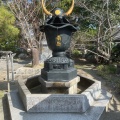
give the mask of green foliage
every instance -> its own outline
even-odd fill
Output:
[[[99,75],[106,80],[105,82],[107,83],[105,84],[112,85],[111,87],[115,89],[114,90],[115,92],[119,92],[120,90],[120,78],[119,77],[115,75],[117,68],[116,69],[115,65],[111,65],[113,64],[109,65],[100,65],[97,67],[98,75]]]
[[[100,75],[106,74],[104,75],[109,74],[115,74],[117,69],[115,66],[116,65],[111,65],[113,64],[109,65],[99,65],[97,68],[99,76]]]
[[[3,50],[12,50],[14,47],[16,45],[19,33],[19,29],[15,27],[15,18],[13,14],[7,9],[8,8],[4,6],[0,6],[0,46],[2,49]]]
[[[97,35],[97,31],[94,29],[89,28],[85,30],[81,30],[76,32],[73,37],[74,37],[76,42],[78,43],[76,44],[89,44],[89,41],[95,39],[93,38]]]
[[[76,6],[74,12],[78,14],[80,17],[80,22],[82,23],[81,25],[82,29],[87,28],[89,28],[90,23],[91,24],[95,26],[96,27],[98,27],[98,22],[100,21],[104,21],[104,30],[109,26],[107,20],[108,16],[107,15],[107,4],[105,3],[108,3],[102,0],[82,0],[79,2],[83,3],[85,3],[83,4],[87,7],[86,8],[81,5],[77,5],[77,1],[76,3]],[[113,0],[109,1],[109,16],[111,21],[112,19],[112,22],[116,22],[114,23],[118,22],[120,17],[118,16],[120,15],[119,11],[119,7],[120,1],[118,0]],[[113,19],[113,15],[114,16],[116,16],[116,20],[115,17]]]
[[[4,91],[1,91],[0,89],[0,98],[1,100],[4,95]]]
[[[61,0],[61,1],[58,6],[59,7],[63,9],[65,11],[66,11],[70,8],[72,1],[73,0]]]
[[[72,53],[74,57],[80,57],[81,54],[82,56],[82,52],[79,50],[75,49],[75,51],[74,49]]]
[[[116,46],[115,44],[112,50],[111,59],[113,62],[119,62],[120,60],[120,44],[116,44]]]

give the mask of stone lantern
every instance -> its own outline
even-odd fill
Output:
[[[46,37],[48,46],[52,51],[52,54],[53,56],[45,61],[44,63],[44,67],[41,71],[41,77],[47,81],[52,81],[59,82],[68,81],[75,78],[77,75],[77,71],[74,67],[74,61],[66,56],[66,52],[65,51],[70,47],[71,37],[72,33],[77,31],[77,29],[78,27],[71,24],[70,23],[66,18],[72,11],[74,7],[74,0],[72,1],[72,5],[70,9],[65,13],[59,8],[55,8],[51,13],[46,9],[44,5],[44,1],[42,0],[42,6],[44,11],[48,16],[49,14],[49,19],[46,20],[45,25],[44,25],[40,27],[40,31],[45,32]]]

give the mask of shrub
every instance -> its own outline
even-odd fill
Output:
[[[76,49],[75,50],[74,49],[72,53],[74,57],[80,57],[82,54],[82,52]]]
[[[19,36],[19,29],[15,27],[15,18],[14,16],[6,6],[0,5],[0,48],[3,50],[13,50],[15,49],[15,45],[17,45],[17,41]]]
[[[116,65],[110,64],[112,65],[100,65],[97,67],[98,73],[111,74],[115,74],[117,69],[115,66]]]

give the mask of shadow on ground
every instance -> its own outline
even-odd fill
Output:
[[[7,97],[7,95],[3,95],[5,96],[2,98],[3,107],[4,119],[5,120],[11,120],[9,109]]]

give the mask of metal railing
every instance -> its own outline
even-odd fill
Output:
[[[13,55],[13,52],[9,51],[0,51],[0,56],[1,54],[0,61],[1,63],[1,60],[5,60],[6,61],[7,75],[7,82],[8,86],[7,84],[8,88],[8,92],[10,92],[10,81],[9,76],[10,70],[9,67],[10,69],[9,62],[10,60],[11,66],[12,80],[13,83],[14,81],[14,70],[13,61],[13,57],[17,54],[14,53]]]

